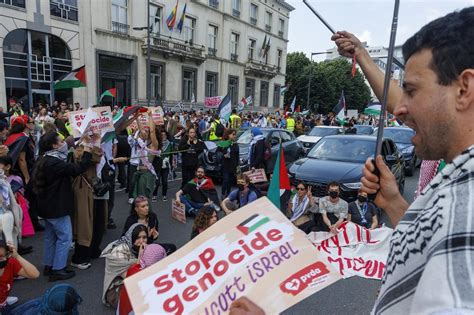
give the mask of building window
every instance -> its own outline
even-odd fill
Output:
[[[25,8],[25,4],[26,0],[0,0],[0,4],[4,4],[13,6],[23,8]]]
[[[185,18],[184,27],[185,39],[191,46],[194,42],[194,35],[196,23],[196,20],[193,18],[186,16]]]
[[[54,16],[59,17],[63,19],[75,21],[78,21],[78,11],[77,0],[50,0],[50,14]]]
[[[266,31],[270,32],[271,31],[272,21],[272,13],[267,11],[265,13],[265,27]]]
[[[279,84],[275,84],[274,86],[273,101],[273,107],[275,108],[279,108],[280,106],[280,90],[281,86]]]
[[[112,0],[112,31],[115,32],[121,33],[128,34],[129,29],[127,13],[127,0]]]
[[[249,41],[248,54],[248,58],[249,60],[253,60],[255,55],[256,41],[255,39],[251,39],[250,37]]]
[[[250,5],[250,23],[254,25],[257,25],[258,7],[258,6],[252,3]]]
[[[236,17],[240,17],[240,9],[241,1],[239,0],[232,0],[232,15]]]
[[[151,33],[157,34],[161,33],[162,10],[162,8],[158,6],[151,4],[150,5],[150,19]]]
[[[238,48],[239,38],[239,34],[231,32],[231,60],[233,61],[237,61],[238,59]]]
[[[100,54],[98,68],[99,68],[98,93],[101,93],[106,90],[115,87],[117,90],[116,98],[112,99],[109,98],[107,101],[102,101],[103,104],[112,105],[112,103],[121,106],[125,106],[126,104],[130,104],[132,97],[131,91],[132,87],[132,67],[133,59],[119,58],[110,55]]]
[[[218,27],[213,25],[208,25],[208,54],[211,56],[216,56],[217,50],[216,46],[217,40],[218,31]]]
[[[268,107],[268,102],[269,90],[268,92],[269,87],[269,83],[265,81],[261,81],[260,96],[260,106],[263,107]]]
[[[283,38],[284,36],[285,25],[285,21],[284,20],[280,18],[279,21],[279,36]]]
[[[213,72],[206,72],[206,80],[205,97],[210,97],[217,96],[218,76],[218,74]]]
[[[281,69],[282,54],[282,50],[281,49],[277,49],[277,67],[279,72]]]
[[[165,80],[164,79],[164,75],[163,66],[161,65],[151,65],[151,70],[150,68],[151,76],[151,95],[155,100],[159,100],[164,98],[164,84]]]
[[[218,9],[219,5],[219,1],[217,0],[209,0],[209,6],[214,7],[212,8]]]
[[[194,99],[193,98],[196,94],[196,70],[194,69],[187,68],[183,68],[183,84],[182,97],[183,101],[190,102]]]
[[[231,103],[235,106],[238,102],[239,81],[239,78],[235,76],[229,76],[228,87],[228,92],[230,96],[231,100]]]
[[[250,96],[251,96],[253,101],[255,98],[255,80],[251,79],[246,79],[245,86],[245,96],[246,98]]]

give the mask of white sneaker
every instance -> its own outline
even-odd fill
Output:
[[[134,201],[134,198],[129,198],[128,201],[129,204],[132,205]]]
[[[86,263],[76,264],[71,262],[71,266],[72,266],[81,270],[85,270],[90,268],[91,267],[91,263]]]
[[[14,296],[8,296],[6,300],[7,305],[13,305],[18,302],[19,298]]]

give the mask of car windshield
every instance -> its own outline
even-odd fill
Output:
[[[373,131],[373,127],[370,126],[358,125],[353,126],[356,128],[358,136],[359,135],[371,135]]]
[[[306,155],[310,158],[341,161],[347,162],[364,163],[368,157],[373,156],[375,149],[375,141],[354,139],[353,137],[350,138],[324,138],[317,143],[315,147]]]
[[[237,143],[240,144],[249,144],[251,141],[252,137],[251,133],[251,129],[247,129],[246,131],[241,134],[238,138]],[[266,137],[269,132],[269,130],[261,129],[262,132],[264,137]]]
[[[395,142],[398,143],[404,143],[409,144],[411,143],[411,139],[415,134],[414,130],[410,129],[399,129],[385,128],[384,131],[384,137],[391,139]]]
[[[315,127],[309,132],[308,136],[312,136],[323,137],[331,135],[337,135],[339,131],[339,128],[331,128],[319,127]]]

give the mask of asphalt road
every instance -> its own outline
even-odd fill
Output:
[[[361,278],[354,277],[349,279],[342,280],[302,301],[288,310],[283,314],[369,314],[376,297],[380,282]],[[100,314],[115,314],[114,310],[105,307],[101,302],[101,297],[103,284],[104,264],[104,259],[92,260],[92,268],[83,271],[76,269],[76,276],[67,282],[71,284],[76,288],[83,299],[80,309],[80,313],[93,315]],[[171,198],[179,187],[180,181],[170,182],[168,197],[170,199],[166,202],[159,201],[152,204],[152,208],[158,216],[160,223],[160,241],[166,243],[174,243],[179,247],[189,241],[192,224],[190,219],[185,225],[170,218],[170,208]],[[33,280],[21,280],[15,282],[12,295],[20,297],[20,303],[40,296],[55,283],[49,283],[47,277],[40,276],[40,278]],[[125,192],[117,192],[116,197],[116,205],[113,213],[113,217],[118,227],[116,230],[108,230],[102,243],[102,248],[119,237],[125,220],[130,210]],[[24,257],[31,262],[42,272],[43,234],[39,233],[32,238],[24,239],[24,244],[34,246],[34,252]],[[413,200],[414,191],[418,181],[418,169],[413,177],[407,177],[404,196],[408,200]]]

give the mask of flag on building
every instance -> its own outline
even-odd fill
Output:
[[[286,207],[289,200],[291,196],[291,187],[285,162],[283,149],[280,143],[280,148],[278,153],[268,191],[267,196],[274,205],[282,211],[286,212]]]
[[[336,118],[339,123],[342,124],[345,122],[345,112],[346,106],[345,102],[344,91],[342,91],[341,94],[340,98],[337,105],[334,107],[332,111],[336,114]]]
[[[266,57],[267,53],[268,54],[271,44],[271,36],[269,36],[268,41],[266,45],[264,50],[263,57]]]
[[[178,23],[177,28],[181,34],[183,27],[186,13],[187,3],[185,3],[181,17]]]
[[[280,88],[280,94],[283,95],[284,95],[284,94],[287,90],[288,89],[287,86],[284,86]]]
[[[65,89],[84,87],[87,85],[86,78],[86,74],[85,65],[81,67],[76,69],[75,69],[59,78],[54,84],[54,90]]]
[[[261,48],[259,54],[260,57],[262,57],[265,51],[265,50],[267,43],[267,36],[265,33],[265,37]]]
[[[169,30],[173,30],[174,27],[176,22],[177,13],[179,0],[177,0],[176,4],[172,10],[169,16],[166,21],[167,26]]]
[[[218,114],[221,120],[223,120],[228,121],[231,114],[231,98],[229,92],[222,100],[217,110],[217,114]]]
[[[291,112],[294,112],[295,111],[296,97],[295,95],[293,99],[293,100],[290,106]]]
[[[104,98],[102,97],[109,96],[113,98],[116,98],[116,92],[117,92],[116,88],[113,88],[109,89],[105,91],[101,94],[99,102]]]

